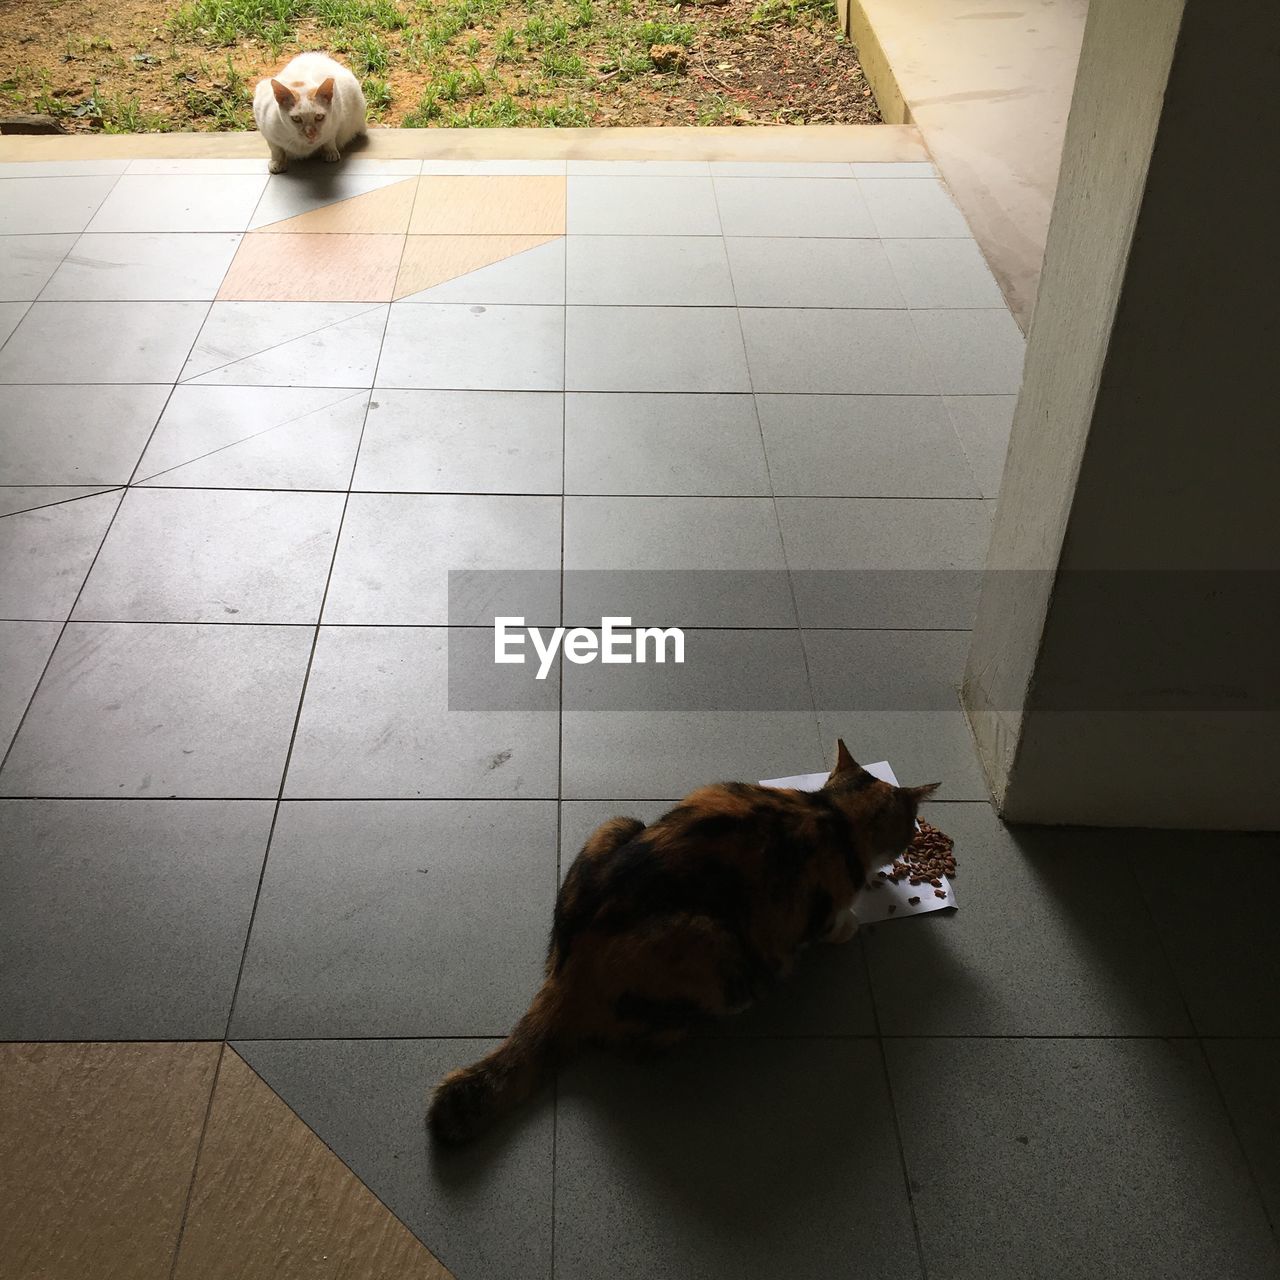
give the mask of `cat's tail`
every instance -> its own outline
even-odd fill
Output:
[[[529,1098],[548,1077],[559,1055],[568,1045],[564,1025],[564,993],[558,977],[548,977],[507,1039],[500,1046],[471,1066],[450,1072],[436,1087],[427,1112],[427,1123],[435,1139],[452,1146],[470,1141],[499,1118]]]

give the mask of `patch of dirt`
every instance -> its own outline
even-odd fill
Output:
[[[879,112],[853,47],[838,34],[829,0],[707,0],[675,6],[643,0],[551,0],[378,0],[344,12],[341,1],[310,9],[300,0],[286,24],[229,37],[204,25],[214,6],[145,0],[0,0],[0,111],[55,114],[70,129],[121,132],[250,129],[252,85],[303,49],[325,49],[353,67],[365,84],[372,122],[383,125],[675,125],[878,122]]]

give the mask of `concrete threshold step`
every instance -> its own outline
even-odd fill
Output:
[[[929,159],[917,130],[905,125],[822,125],[814,126],[504,129],[372,129],[366,146],[349,153],[372,159],[493,160],[720,160],[753,162],[806,162],[839,161],[880,162],[923,161]],[[126,135],[6,136],[0,139],[0,162],[65,160],[242,158],[267,154],[264,142],[257,132],[221,133],[130,134]]]

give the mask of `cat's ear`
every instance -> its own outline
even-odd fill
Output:
[[[289,111],[295,104],[295,96],[289,88],[279,81],[273,78],[271,84],[275,98],[280,107]]]
[[[929,784],[914,787],[900,788],[901,792],[908,796],[916,805],[930,798],[941,786],[940,781]]]
[[[327,105],[331,103],[334,94],[335,84],[333,77],[328,77],[319,85],[314,94],[315,99]]]
[[[837,758],[835,767],[833,771],[833,776],[850,771],[859,770],[861,767],[853,758],[842,739],[837,739]]]

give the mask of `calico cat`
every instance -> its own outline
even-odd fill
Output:
[[[464,1143],[534,1092],[557,1063],[583,1043],[665,1049],[710,1020],[745,1009],[771,982],[789,972],[800,949],[814,942],[846,943],[858,927],[850,903],[871,874],[905,850],[913,839],[918,806],[939,784],[903,789],[878,780],[854,761],[841,739],[835,769],[816,793],[731,782],[703,787],[648,827],[632,817],[606,820],[588,839],[570,869],[557,896],[544,983],[506,1041],[478,1063],[445,1076],[436,1089],[426,1117],[434,1136],[444,1143]]]
[[[323,53],[313,52],[296,55],[275,77],[258,82],[253,99],[253,116],[270,149],[269,172],[286,172],[290,158],[301,158],[319,152],[325,161],[336,162],[341,158],[341,149],[366,132],[366,105],[361,86],[351,71]]]

